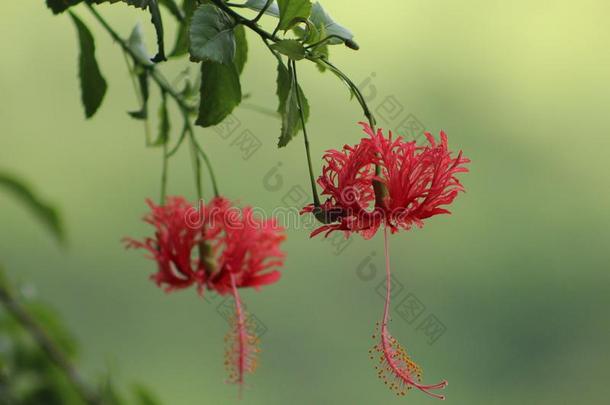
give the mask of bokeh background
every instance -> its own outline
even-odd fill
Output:
[[[391,237],[393,268],[401,289],[395,303],[412,293],[425,307],[421,316],[410,324],[395,313],[392,329],[424,369],[426,382],[448,379],[447,400],[455,404],[534,404],[605,403],[610,393],[608,382],[610,281],[608,273],[609,212],[610,82],[610,3],[601,0],[569,1],[331,1],[324,4],[333,17],[354,32],[362,50],[333,47],[331,58],[362,86],[383,127],[395,128],[410,113],[430,131],[447,130],[452,148],[461,148],[472,160],[471,173],[462,178],[468,191],[455,201],[452,215],[430,219],[423,229]],[[82,346],[80,366],[91,379],[109,372],[123,386],[135,381],[150,385],[164,403],[175,405],[237,403],[236,388],[224,383],[222,339],[228,326],[213,306],[190,291],[166,295],[147,279],[155,267],[138,252],[125,251],[120,242],[123,235],[140,236],[150,231],[139,219],[146,209],[144,198],[159,196],[160,150],[145,148],[142,124],[126,116],[137,104],[120,50],[80,6],[76,9],[96,34],[98,60],[110,87],[103,106],[92,120],[85,121],[79,99],[76,32],[67,15],[54,17],[41,1],[4,3],[0,26],[0,167],[24,177],[61,210],[69,241],[62,249],[15,199],[0,193],[0,260],[13,280],[32,284],[40,298],[58,310]],[[421,392],[396,400],[378,380],[367,354],[375,321],[381,316],[383,302],[375,290],[383,281],[382,236],[366,242],[357,236],[339,255],[333,243],[308,239],[307,231],[291,228],[286,246],[288,258],[282,281],[261,291],[243,293],[249,308],[266,326],[261,363],[242,404],[431,403]],[[234,114],[264,145],[247,161],[238,148],[212,130],[198,129],[197,136],[213,159],[223,194],[268,210],[285,205],[282,200],[295,184],[307,189],[307,176],[301,137],[284,149],[276,149],[279,121],[241,107]],[[305,64],[300,74],[312,108],[310,130],[317,169],[322,151],[359,140],[359,108],[335,77]],[[249,32],[251,48],[242,83],[253,104],[275,109],[275,62]],[[170,164],[170,192],[195,199],[189,156],[185,148]],[[100,9],[125,37],[137,20],[144,24],[151,49],[154,42],[147,15],[130,8],[105,6]],[[418,325],[431,314],[444,325],[445,332],[434,343]],[[275,166],[284,183],[276,190],[265,185],[265,177]],[[181,60],[162,67],[170,78],[178,74],[188,62]],[[371,280],[363,280],[357,271],[370,264]],[[168,43],[175,32],[168,23]],[[174,138],[179,124],[175,113]]]

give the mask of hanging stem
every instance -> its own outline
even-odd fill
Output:
[[[315,179],[313,172],[312,162],[309,143],[303,107],[301,97],[297,74],[296,63],[293,59],[288,62],[291,64],[293,77],[294,81],[294,91],[296,91],[297,106],[298,106],[302,128],[307,160],[310,180],[312,190],[312,194],[314,201],[314,207],[320,207],[320,202],[317,190]]]
[[[8,283],[4,278],[0,269],[0,302],[22,327],[26,330],[36,343],[65,376],[75,389],[84,402],[91,405],[100,405],[101,401],[95,392],[88,386],[67,355],[38,322],[14,296]]]
[[[194,131],[191,125],[189,131],[191,141],[199,154],[204,161],[208,170],[212,184],[213,191],[215,198],[220,196],[216,179],[212,165],[208,156],[205,152],[201,146],[197,141],[194,135]]]
[[[203,196],[201,178],[201,165],[199,155],[197,149],[195,145],[194,137],[189,132],[189,139],[191,146],[190,148],[193,167],[195,178],[195,182],[198,200],[202,200]]]
[[[163,144],[162,152],[163,154],[162,164],[161,187],[161,199],[160,204],[163,205],[166,199],[167,184],[168,166],[168,146],[167,141]]]

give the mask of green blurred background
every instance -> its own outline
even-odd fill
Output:
[[[456,404],[604,404],[610,393],[608,380],[610,291],[608,271],[610,176],[608,171],[610,86],[610,3],[603,1],[363,1],[334,0],[324,4],[333,17],[354,31],[362,50],[333,47],[331,58],[358,83],[370,78],[366,92],[384,127],[397,127],[401,118],[412,113],[429,131],[447,130],[451,146],[472,159],[471,173],[462,178],[468,191],[454,202],[453,215],[429,219],[424,229],[396,235],[391,240],[394,275],[403,287],[395,303],[412,293],[426,307],[421,317],[409,324],[395,313],[391,330],[424,369],[426,382],[448,379],[447,400]],[[103,106],[93,120],[85,121],[79,99],[76,32],[67,15],[54,17],[41,1],[4,3],[0,26],[0,133],[0,168],[22,175],[62,211],[68,236],[68,247],[62,250],[17,201],[0,192],[0,260],[13,280],[34,284],[41,299],[58,309],[82,346],[81,365],[91,379],[110,371],[117,381],[137,381],[149,385],[167,405],[238,403],[236,387],[224,384],[223,337],[228,327],[214,307],[191,291],[166,295],[146,278],[156,267],[139,252],[125,252],[119,240],[124,236],[142,236],[150,231],[139,219],[146,209],[144,199],[159,194],[160,150],[145,148],[142,126],[124,113],[138,106],[120,51],[81,6],[75,9],[95,32],[98,60],[110,87]],[[375,321],[380,317],[383,303],[376,290],[383,281],[381,235],[368,242],[356,237],[340,255],[331,243],[308,239],[307,231],[291,229],[285,246],[288,257],[282,281],[259,292],[243,293],[249,308],[266,325],[260,369],[251,379],[243,404],[428,403],[433,400],[418,392],[398,400],[378,381],[367,354]],[[212,157],[224,195],[268,210],[283,205],[282,198],[295,185],[308,185],[301,137],[284,149],[276,149],[279,121],[241,107],[234,114],[264,145],[246,161],[238,147],[208,128],[196,134]],[[312,108],[310,127],[314,157],[361,138],[359,108],[336,78],[303,63],[302,82]],[[249,32],[251,48],[242,84],[252,104],[275,108],[275,62]],[[195,199],[189,157],[186,148],[170,165],[170,192]],[[151,49],[154,42],[147,15],[131,8],[103,6],[101,10],[125,37],[137,20],[144,24]],[[447,328],[433,344],[418,324],[432,314]],[[265,186],[264,178],[278,163],[284,185],[274,192]],[[367,282],[357,275],[371,257],[374,274]],[[162,67],[171,78],[188,62],[181,60]],[[174,138],[180,122],[174,113]],[[175,30],[167,28],[170,45]],[[386,100],[397,101],[392,112]]]

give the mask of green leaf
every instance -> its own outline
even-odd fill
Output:
[[[300,60],[305,58],[306,51],[303,45],[297,40],[285,39],[286,40],[281,40],[271,45],[271,48],[287,56],[291,59],[296,60]]]
[[[81,2],[83,0],[46,0],[46,5],[51,9],[54,14],[58,14],[66,10],[72,6],[77,4]]]
[[[196,124],[203,127],[207,127],[219,124],[224,118],[230,114],[233,110],[241,101],[242,96],[238,70],[234,63],[227,64],[223,64],[215,62],[204,61],[201,67],[202,76],[200,91],[200,101],[199,112]]]
[[[312,5],[309,0],[278,0],[278,4],[280,13],[280,20],[278,25],[278,29],[283,30],[288,30],[294,25],[295,21],[304,20],[310,16]]]
[[[279,102],[277,112],[283,117],[286,107],[286,102],[290,88],[291,84],[291,73],[288,69],[284,64],[278,55],[277,77],[276,82],[276,93],[278,97]]]
[[[150,55],[147,49],[144,41],[142,27],[140,23],[137,23],[134,27],[127,41],[128,46],[135,55],[136,62],[145,66],[152,66],[153,64],[150,59]]]
[[[236,67],[240,75],[243,70],[247,60],[248,48],[247,40],[245,32],[245,29],[243,25],[239,25],[235,27],[234,32],[236,46],[236,50],[234,60]]]
[[[277,93],[280,101],[278,111],[281,115],[282,119],[282,124],[280,137],[278,143],[278,147],[284,147],[294,138],[302,127],[297,97],[297,91],[303,106],[303,115],[306,122],[309,116],[309,106],[306,98],[300,86],[296,85],[291,67],[286,68],[284,64],[279,62],[278,66],[277,89]]]
[[[266,0],[248,0],[245,4],[245,6],[253,10],[260,12],[266,4]],[[280,13],[279,8],[276,1],[273,1],[267,9],[265,14],[270,15],[274,17],[279,17]]]
[[[214,6],[209,4],[204,4],[197,9],[194,14],[191,22],[190,31],[190,51],[191,59],[195,61],[211,61],[226,64],[232,64],[235,56],[235,38],[233,29],[235,24],[232,18],[221,10]]]
[[[312,7],[310,19],[318,28],[324,27],[325,31],[327,35],[335,35],[343,39],[343,41],[338,38],[332,38],[327,42],[330,44],[340,44],[349,41],[353,42],[353,35],[351,31],[334,21],[330,16],[323,8],[319,2],[316,2]]]
[[[55,208],[43,200],[37,195],[21,180],[7,173],[0,172],[0,186],[7,190],[22,201],[31,211],[41,221],[48,227],[56,238],[60,241],[64,241],[64,236],[63,227],[59,215]]]
[[[148,115],[149,83],[149,75],[148,70],[136,65],[152,66],[153,64],[150,60],[149,54],[147,50],[144,42],[141,24],[137,23],[127,41],[128,46],[133,53],[136,64],[134,68],[137,72],[138,85],[142,103],[140,110],[128,112],[130,116],[136,119],[146,119]],[[133,74],[137,73],[129,72]]]
[[[78,33],[80,49],[79,62],[79,73],[81,88],[82,102],[85,108],[85,114],[88,119],[93,116],[101,104],[107,89],[107,84],[101,73],[95,57],[95,43],[92,35],[86,26],[77,16],[70,12],[70,15],[77,29]]]
[[[155,29],[156,34],[157,38],[157,43],[158,49],[157,53],[151,60],[156,63],[161,62],[167,60],[165,55],[164,44],[164,32],[162,18],[161,14],[157,0],[148,0],[148,8],[151,15],[151,21]]]

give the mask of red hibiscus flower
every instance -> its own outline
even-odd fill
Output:
[[[313,231],[311,237],[323,232],[328,234],[334,231],[357,232],[367,239],[373,237],[381,224],[385,223],[395,233],[399,228],[410,229],[414,224],[421,227],[424,219],[440,214],[450,213],[444,206],[449,205],[463,188],[455,175],[469,170],[463,166],[470,161],[463,157],[461,152],[454,158],[448,149],[446,133],[441,132],[441,143],[437,144],[432,135],[425,132],[429,145],[418,147],[415,141],[406,142],[400,136],[394,139],[391,131],[386,138],[380,128],[376,133],[367,123],[360,122],[364,132],[370,136],[354,146],[345,145],[342,151],[328,150],[323,157],[325,164],[317,183],[322,187],[322,194],[329,197],[319,208],[312,204],[304,208],[302,212],[322,213],[325,224]],[[376,165],[379,169],[379,176],[375,172]]]
[[[165,205],[159,206],[147,201],[152,211],[143,218],[156,229],[154,236],[140,241],[129,238],[124,239],[128,248],[141,248],[150,252],[150,257],[157,262],[158,270],[151,278],[168,292],[196,285],[200,294],[206,289],[222,295],[232,294],[235,304],[235,313],[230,331],[227,337],[226,363],[230,376],[229,381],[244,385],[244,374],[255,371],[258,338],[252,330],[255,325],[244,309],[237,288],[253,287],[257,289],[261,286],[275,283],[280,277],[279,269],[284,265],[284,254],[279,248],[285,237],[284,230],[273,220],[260,220],[254,217],[251,206],[241,209],[234,206],[225,198],[216,197],[207,206],[202,203],[197,209],[181,197],[169,197]]]
[[[431,134],[425,133],[428,145],[418,146],[415,141],[408,142],[399,137],[394,138],[390,131],[386,138],[381,130],[374,131],[367,123],[360,123],[368,137],[363,139],[355,146],[344,146],[342,151],[332,150],[326,152],[323,158],[325,163],[318,181],[327,200],[320,206],[309,205],[302,211],[315,214],[324,224],[312,232],[312,237],[324,231],[326,236],[334,231],[343,231],[348,235],[355,231],[367,239],[373,237],[380,226],[385,224],[384,235],[386,266],[386,295],[382,321],[374,338],[377,342],[370,351],[372,359],[378,358],[377,373],[397,395],[405,395],[408,390],[416,388],[435,398],[444,399],[442,395],[432,392],[447,386],[446,381],[431,385],[422,385],[421,380],[422,369],[412,361],[406,350],[389,332],[391,283],[388,230],[393,233],[401,229],[409,230],[413,225],[421,227],[424,220],[435,215],[451,213],[445,208],[454,201],[459,192],[465,190],[455,175],[469,171],[463,166],[470,161],[463,157],[460,151],[455,158],[449,149],[445,132],[440,133],[441,142],[437,143]]]
[[[255,218],[251,206],[241,209],[232,206],[228,200],[223,198],[215,198],[207,205],[201,204],[198,210],[182,197],[170,197],[165,205],[159,206],[148,200],[151,212],[144,217],[144,221],[156,227],[155,237],[148,237],[141,241],[130,238],[125,239],[128,248],[144,248],[150,253],[149,257],[157,262],[158,270],[151,278],[167,291],[185,288],[195,284],[202,294],[205,288],[224,294],[231,293],[231,275],[235,276],[236,287],[258,287],[276,282],[281,277],[278,269],[284,265],[284,255],[280,248],[280,244],[285,238],[283,230],[274,219],[262,221]]]

